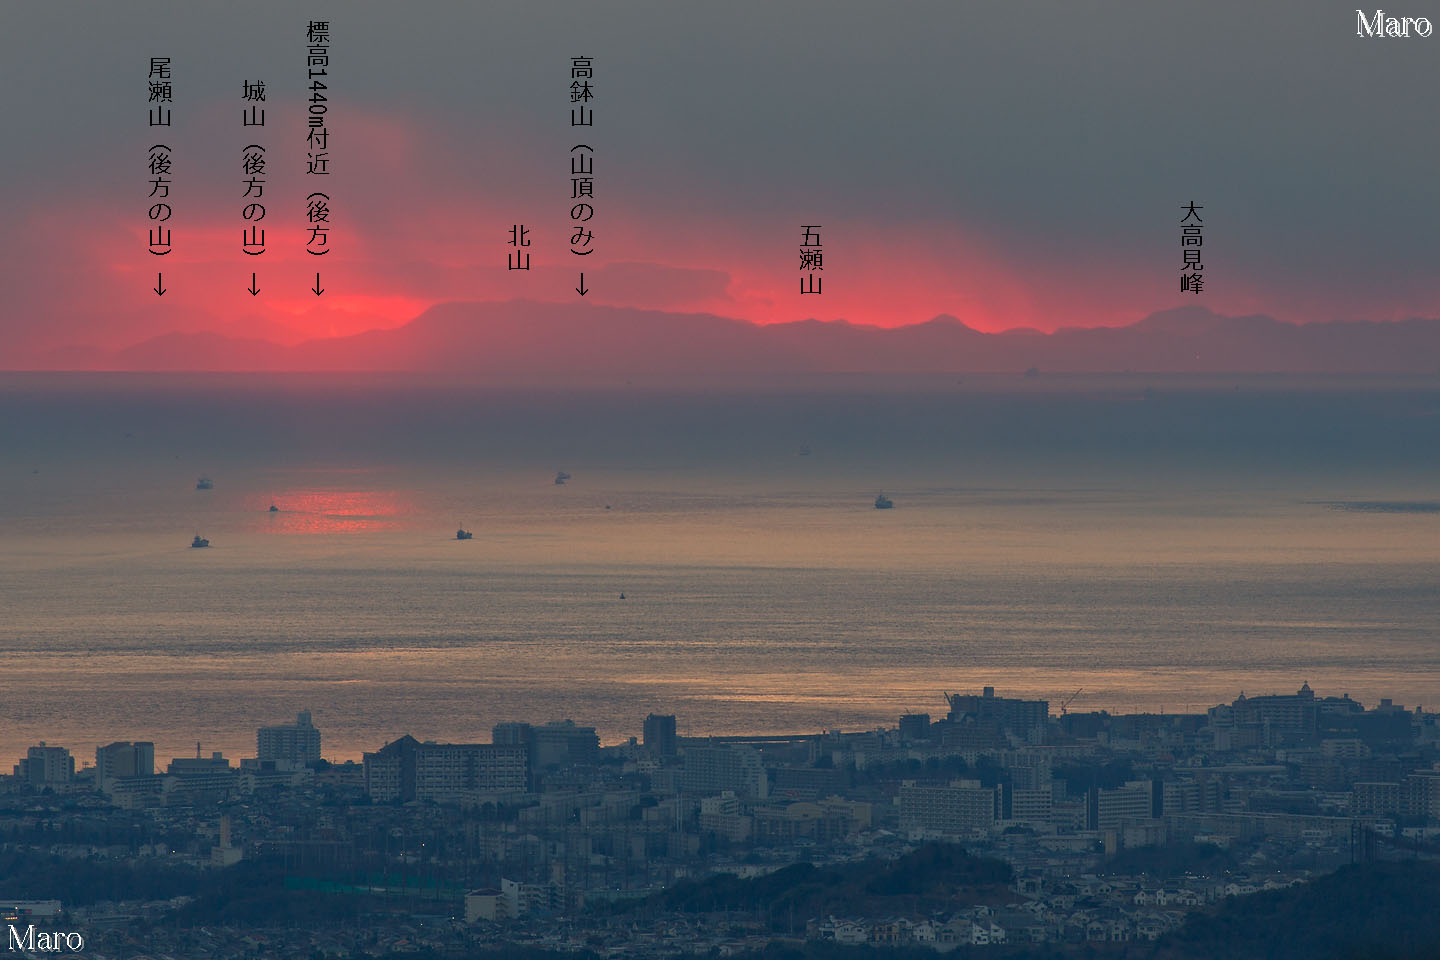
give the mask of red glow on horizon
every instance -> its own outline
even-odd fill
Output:
[[[1097,247],[1067,253],[1009,252],[975,225],[959,223],[877,223],[830,216],[824,226],[823,295],[800,294],[799,227],[787,211],[704,209],[704,229],[676,228],[676,212],[648,204],[647,197],[619,197],[605,212],[603,246],[583,263],[589,292],[582,302],[575,292],[581,264],[568,254],[567,222],[537,220],[538,197],[553,198],[554,187],[533,162],[536,145],[498,141],[475,145],[467,155],[426,150],[433,137],[411,118],[359,109],[347,120],[355,138],[368,144],[335,179],[336,215],[326,256],[305,253],[305,177],[277,172],[265,225],[269,247],[261,257],[242,256],[239,202],[207,184],[175,215],[176,253],[162,258],[147,255],[144,207],[79,190],[66,202],[16,212],[17,227],[31,240],[14,267],[30,279],[7,304],[16,320],[0,331],[0,353],[44,369],[48,351],[88,348],[117,351],[169,333],[206,334],[287,346],[403,326],[437,303],[530,300],[710,314],[766,325],[813,319],[894,328],[948,316],[979,332],[1125,325],[1172,306],[1200,304],[1231,316],[1265,312],[1282,320],[1383,319],[1435,314],[1421,302],[1352,302],[1328,289],[1277,291],[1239,277],[1186,302],[1164,266],[1170,251],[1156,251],[1154,263]],[[507,270],[508,230],[520,222],[534,227],[531,270]],[[165,296],[153,293],[157,271],[165,273]],[[276,103],[277,118],[301,105]],[[253,270],[260,294],[249,293]]]
[[[401,529],[403,518],[416,510],[408,493],[396,490],[341,490],[310,488],[280,490],[269,500],[257,497],[247,498],[246,507],[261,517],[256,527],[264,532],[298,535],[317,535],[370,532]],[[277,507],[272,513],[270,505]]]

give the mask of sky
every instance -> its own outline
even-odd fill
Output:
[[[173,330],[292,342],[402,325],[437,302],[522,299],[574,302],[582,268],[589,303],[716,314],[767,323],[816,318],[895,327],[947,314],[983,331],[1125,324],[1185,303],[1296,322],[1440,316],[1433,276],[1437,131],[1430,115],[1440,38],[1357,38],[1354,8],[1330,3],[817,2],[415,3],[98,3],[1,1],[0,68],[8,94],[0,103],[9,148],[0,193],[8,216],[0,244],[0,368],[29,365],[59,346],[124,347]],[[331,20],[330,176],[306,176],[303,89],[306,21]],[[267,253],[242,254],[242,148],[253,142],[267,147]],[[173,147],[173,256],[148,254],[149,146]],[[593,255],[570,254],[571,146],[594,146]],[[1199,297],[1179,292],[1181,206],[1203,206],[1207,290]],[[151,56],[172,57],[175,124],[160,136],[148,125],[146,76]],[[332,197],[332,252],[321,259],[304,253],[304,197],[322,187]],[[593,58],[594,127],[570,127],[570,57]],[[800,295],[799,249],[805,224],[821,225],[824,294]],[[243,82],[266,82],[266,128],[241,126]],[[506,270],[511,225],[530,228],[530,272]],[[1417,3],[1396,14],[1440,18],[1440,3]]]

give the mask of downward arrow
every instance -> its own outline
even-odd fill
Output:
[[[588,291],[584,285],[584,275],[582,271],[580,274],[580,285],[576,289],[579,294],[584,297]]]
[[[320,285],[320,276],[317,271],[315,285],[312,289],[314,293],[318,296],[323,293],[323,289]]]
[[[166,292],[163,286],[163,275],[157,272],[157,284],[155,288],[153,288],[157,294],[162,296]]]
[[[256,274],[252,271],[252,283],[248,289],[253,296],[258,294],[259,290],[256,280]]]

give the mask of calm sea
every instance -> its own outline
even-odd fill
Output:
[[[944,713],[943,693],[993,685],[1002,694],[1073,700],[1070,710],[1200,710],[1244,693],[1291,692],[1307,680],[1319,693],[1440,706],[1440,381],[1281,378],[1045,377],[813,378],[795,381],[470,385],[402,378],[0,375],[0,759],[7,765],[41,739],[92,760],[95,745],[118,739],[154,739],[160,759],[214,750],[252,756],[255,728],[312,709],[330,757],[354,757],[408,731],[421,738],[486,741],[496,721],[570,719],[595,726],[606,744],[637,735],[647,712],[676,713],[681,735],[873,728],[908,712]],[[873,508],[882,491],[895,509]]]

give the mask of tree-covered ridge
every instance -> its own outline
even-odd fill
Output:
[[[642,902],[645,908],[679,912],[760,911],[779,925],[782,919],[834,916],[879,916],[955,909],[972,904],[1003,901],[1012,876],[1011,868],[1001,861],[971,856],[955,844],[929,843],[893,861],[868,860],[854,863],[819,866],[808,863],[795,864],[761,877],[743,878],[723,873],[697,881],[684,881]]]

